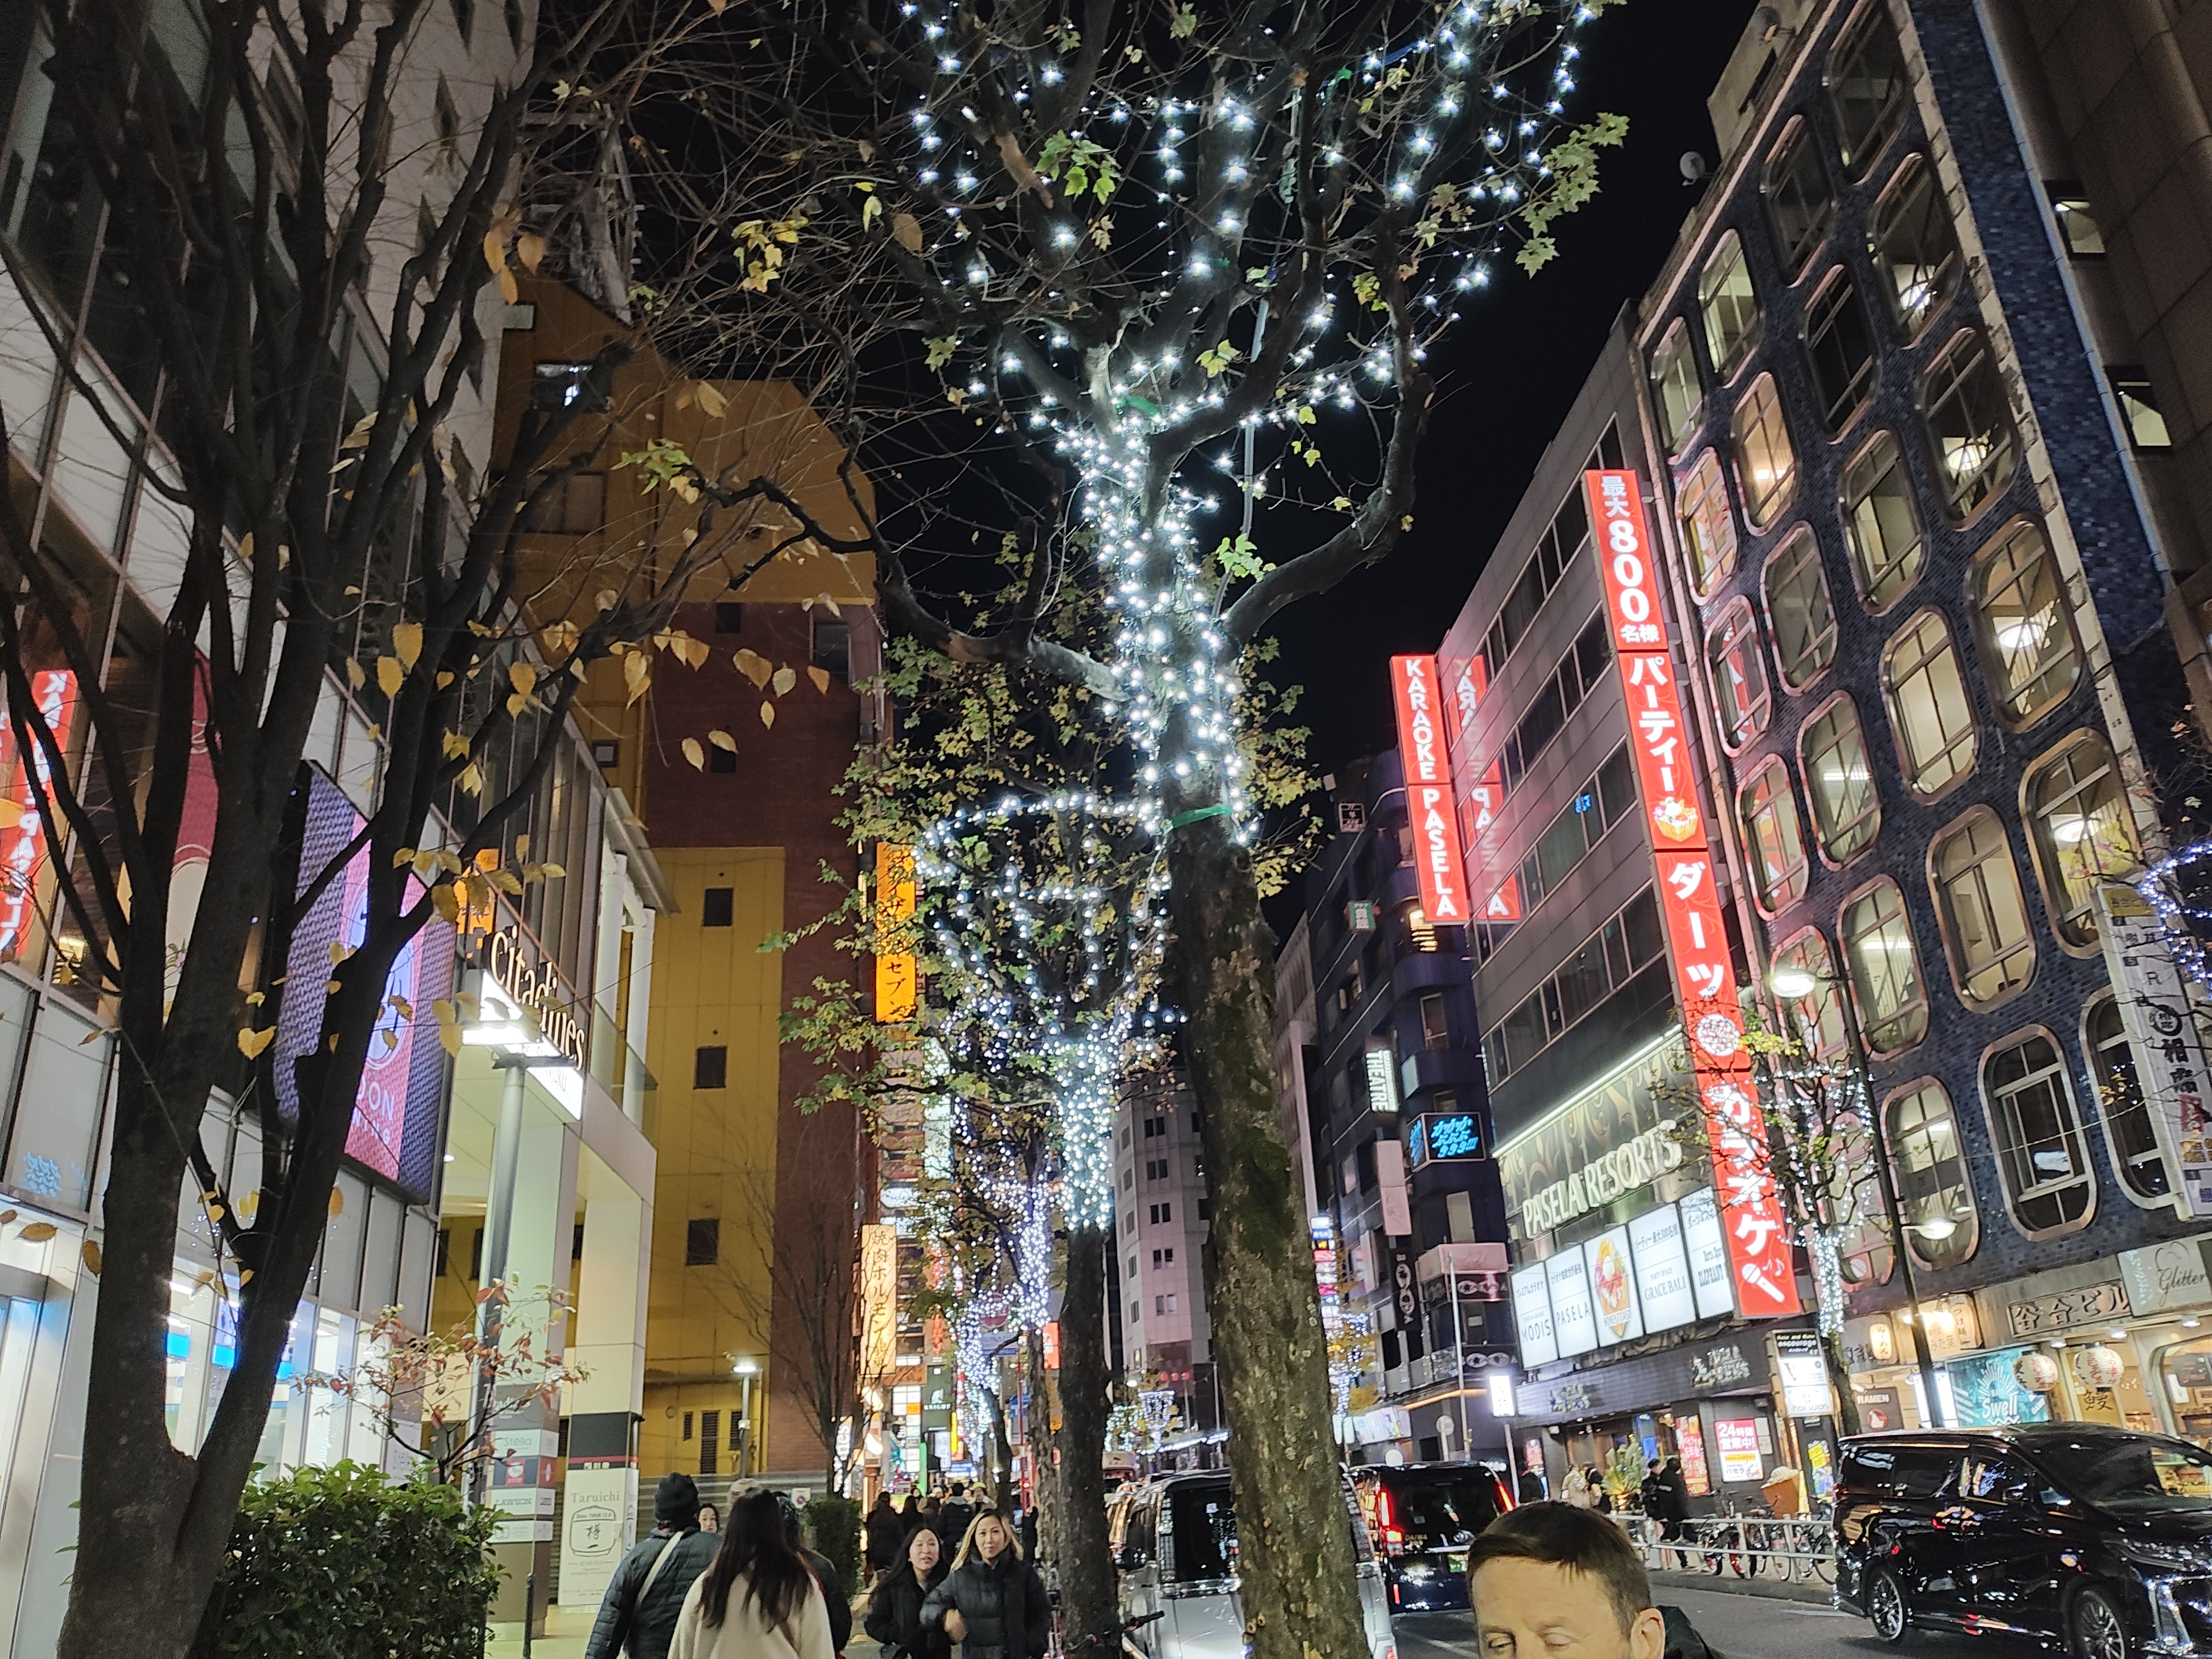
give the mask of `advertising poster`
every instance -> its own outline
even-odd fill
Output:
[[[1725,1483],[1759,1482],[1763,1479],[1764,1468],[1759,1449],[1757,1421],[1748,1419],[1716,1419],[1713,1427],[1721,1480]]]
[[[1657,1333],[1695,1322],[1697,1308],[1679,1212],[1675,1206],[1668,1203],[1635,1218],[1626,1226],[1629,1250],[1633,1265],[1644,1327],[1647,1333]]]
[[[1707,1496],[1712,1490],[1701,1422],[1696,1416],[1690,1416],[1677,1420],[1676,1435],[1686,1487],[1692,1496]]]
[[[1624,1226],[1613,1228],[1583,1247],[1601,1344],[1609,1345],[1632,1340],[1644,1334],[1639,1307],[1636,1276],[1632,1265],[1628,1229]]]
[[[1572,1358],[1598,1347],[1599,1338],[1581,1246],[1571,1246],[1544,1262],[1553,1318],[1554,1334],[1559,1358]]]
[[[1539,1264],[1514,1272],[1510,1279],[1522,1363],[1525,1369],[1549,1364],[1559,1357],[1544,1264]]]
[[[1683,1197],[1679,1205],[1698,1315],[1700,1318],[1721,1316],[1735,1311],[1728,1250],[1714,1194],[1707,1188]]]

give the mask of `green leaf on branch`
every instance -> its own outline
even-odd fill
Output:
[[[925,361],[926,367],[933,370],[943,368],[952,358],[957,344],[956,336],[928,337],[925,342],[927,349]]]
[[[1256,546],[1248,536],[1241,532],[1233,538],[1224,538],[1213,552],[1213,557],[1225,576],[1231,579],[1255,579],[1274,567],[1258,556]]]
[[[1387,304],[1380,296],[1380,280],[1376,273],[1363,271],[1354,275],[1352,283],[1355,297],[1366,307],[1377,311],[1387,310]]]
[[[1199,354],[1198,362],[1209,379],[1219,376],[1241,356],[1237,347],[1224,339],[1212,348]]]
[[[1598,151],[1623,144],[1629,131],[1627,117],[1606,112],[1573,131],[1543,155],[1544,169],[1550,181],[1522,209],[1521,216],[1528,228],[1528,237],[1515,259],[1522,270],[1533,273],[1557,256],[1556,243],[1548,232],[1553,223],[1593,198],[1599,190]]]
[[[1185,4],[1179,7],[1173,15],[1170,25],[1170,38],[1180,40],[1188,38],[1194,33],[1197,21],[1197,13],[1194,5]]]

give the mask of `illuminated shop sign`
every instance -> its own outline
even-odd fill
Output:
[[[1471,1112],[1443,1115],[1426,1114],[1415,1117],[1407,1135],[1407,1152],[1409,1166],[1416,1171],[1433,1163],[1477,1160],[1485,1155],[1479,1117]]]
[[[1580,1245],[1571,1246],[1510,1276],[1513,1304],[1523,1364],[1531,1367],[1735,1311],[1729,1293],[1729,1262],[1711,1192],[1701,1189],[1676,1203],[1661,1204]]]
[[[0,722],[0,797],[15,808],[14,821],[0,830],[0,960],[13,960],[23,951],[39,898],[38,887],[46,858],[45,828],[39,807],[51,775],[45,753],[35,753],[27,766],[17,750],[13,722]],[[64,669],[33,672],[28,678],[33,698],[59,751],[70,753],[77,702],[76,675]]]
[[[1424,912],[1431,925],[1463,925],[1471,920],[1459,825],[1453,800],[1449,757],[1439,704],[1436,661],[1433,656],[1399,656],[1392,658],[1392,674],[1408,809]]]
[[[1649,1183],[1680,1166],[1684,1156],[1675,1125],[1668,1121],[1644,1132],[1622,1146],[1596,1156],[1590,1163],[1528,1198],[1521,1208],[1523,1235],[1547,1231]]]
[[[1609,626],[1628,712],[1643,806],[1657,866],[1659,896],[1707,1134],[1713,1151],[1736,1301],[1746,1317],[1777,1317],[1799,1311],[1787,1230],[1767,1160],[1736,987],[1714,884],[1712,862],[1696,796],[1688,728],[1662,621],[1656,568],[1634,471],[1606,469],[1584,474],[1604,577]]]
[[[917,886],[915,854],[913,848],[878,842],[876,851],[876,920],[878,941],[901,942],[916,912]],[[875,1018],[878,1023],[893,1024],[912,1019],[917,1007],[917,958],[910,951],[878,953],[875,959]]]

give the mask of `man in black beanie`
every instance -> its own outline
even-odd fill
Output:
[[[585,1651],[585,1659],[614,1659],[626,1651],[630,1659],[665,1659],[676,1624],[690,1589],[714,1559],[720,1540],[698,1529],[700,1498],[695,1480],[686,1474],[671,1473],[659,1481],[654,1497],[655,1529],[630,1550],[613,1576]]]

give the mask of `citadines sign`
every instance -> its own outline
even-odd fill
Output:
[[[1462,852],[1452,788],[1434,656],[1394,656],[1392,674],[1409,816],[1416,847],[1415,858],[1424,912],[1431,925],[1463,925],[1472,920],[1465,879]]]
[[[1635,472],[1627,469],[1587,471],[1586,488],[1607,592],[1609,630],[1626,701],[1647,830],[1656,863],[1660,901],[1707,1133],[1713,1151],[1735,1297],[1746,1317],[1772,1317],[1800,1310],[1787,1231],[1771,1171],[1744,1036],[1741,1007],[1714,884],[1712,861],[1696,795],[1687,728],[1661,617],[1657,573]]]

